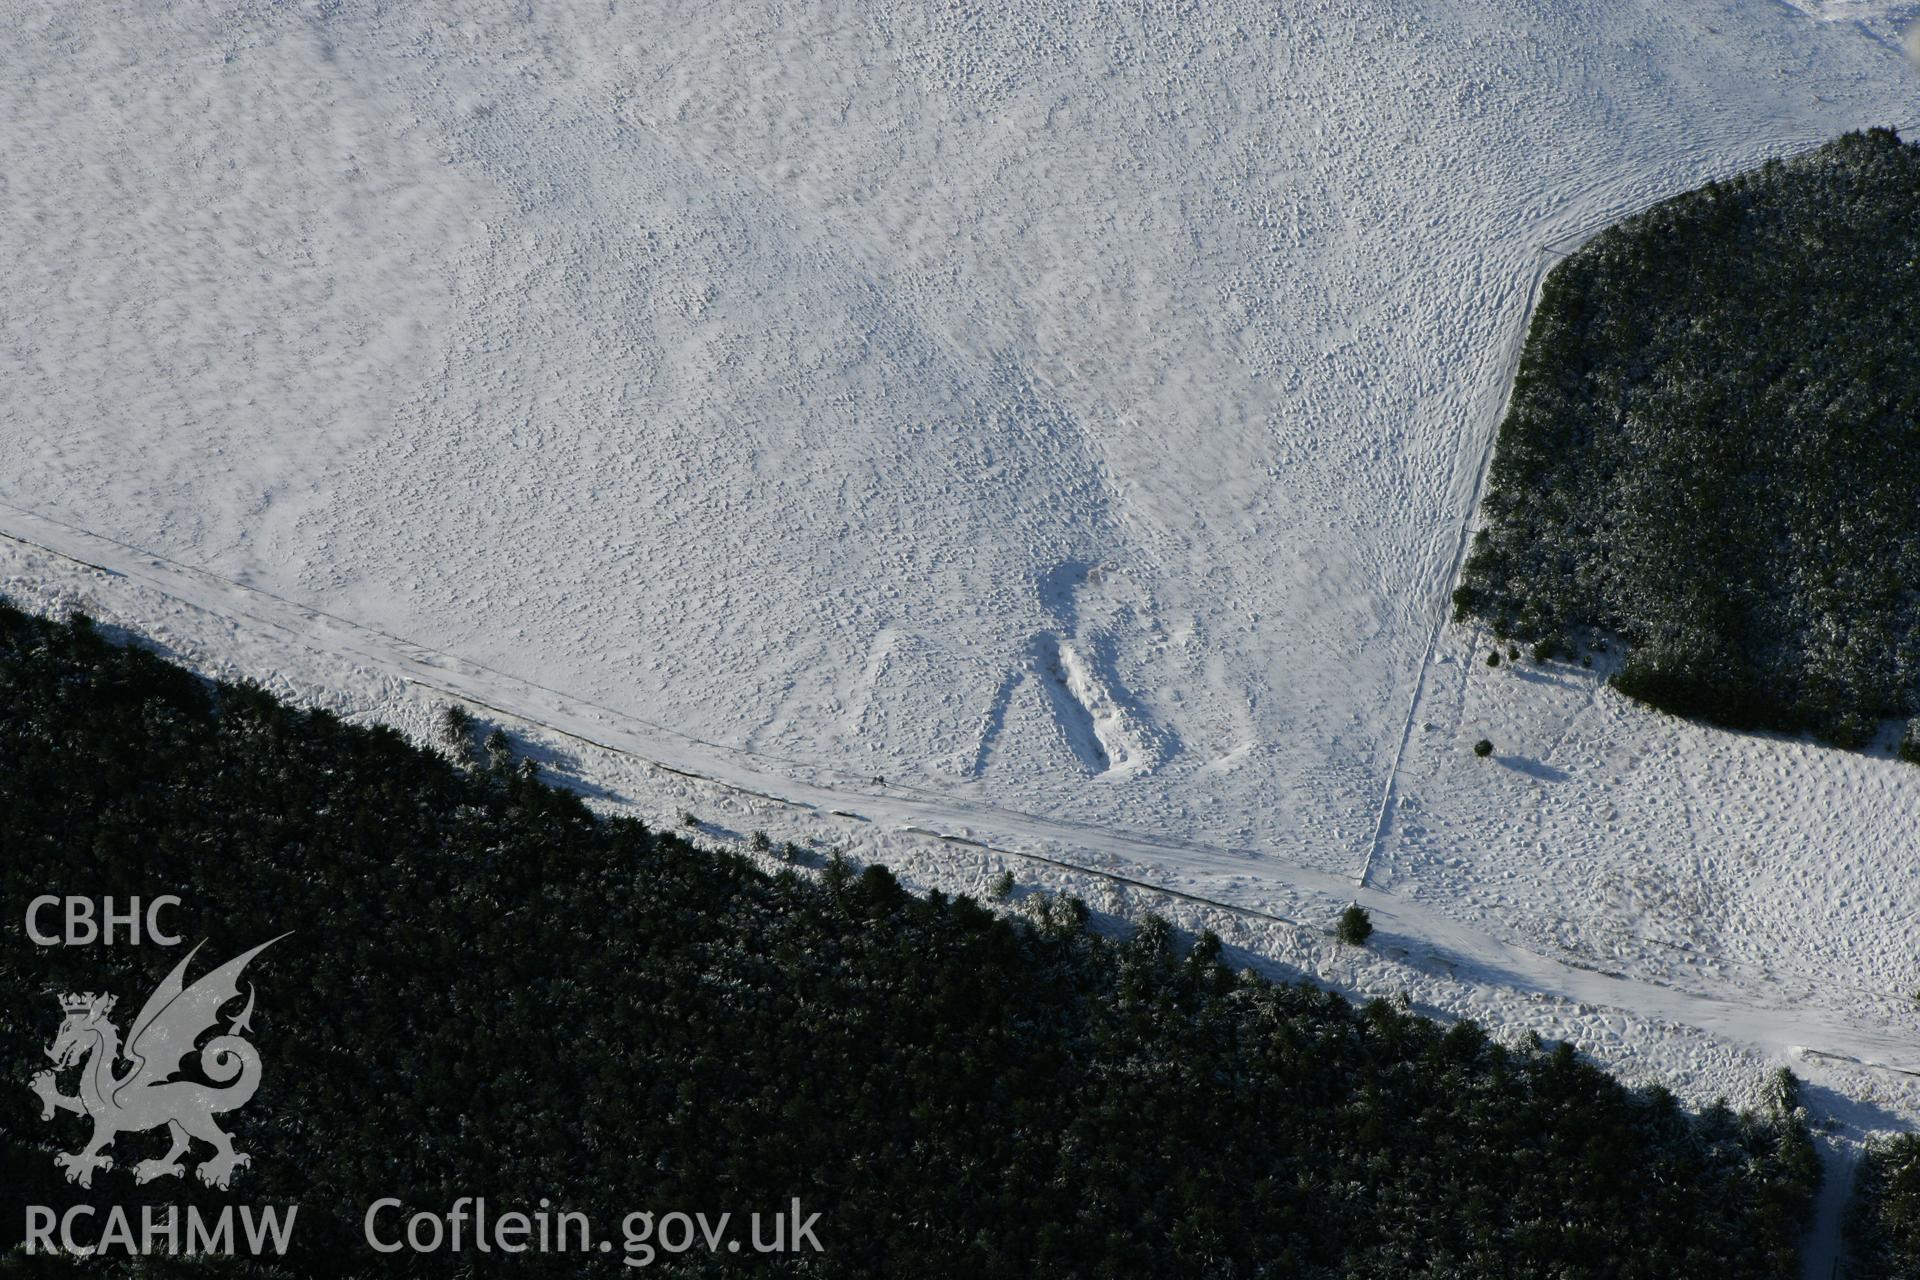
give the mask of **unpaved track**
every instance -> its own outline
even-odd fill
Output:
[[[725,747],[554,690],[1,502],[0,536],[93,570],[133,580],[240,629],[281,632],[305,647],[655,768],[783,805],[857,815],[910,831],[1313,932],[1313,926],[1267,911],[1155,884],[1150,867],[1233,874],[1257,870],[1262,877],[1329,900],[1329,905],[1350,898],[1370,910],[1381,946],[1391,947],[1410,965],[1477,984],[1537,992],[1685,1025],[1774,1056],[1797,1057],[1801,1072],[1820,1082],[1825,1058],[1908,1075],[1920,1074],[1920,1057],[1907,1038],[1799,1006],[1772,1007],[1615,976],[1515,946],[1421,903],[1353,883],[1350,878],[1243,851],[1165,839],[968,802],[913,788],[866,789],[853,775],[830,767]],[[1804,1277],[1826,1277],[1837,1258],[1855,1145],[1849,1137],[1823,1139],[1826,1186],[1803,1250]],[[1027,841],[1049,842],[1124,860],[1138,875],[1077,863],[1020,846]],[[1391,779],[1376,845],[1390,816]]]
[[[1773,1007],[1603,973],[1511,944],[1451,918],[1430,905],[1354,884],[1351,878],[1243,851],[1076,823],[900,787],[877,792],[828,767],[732,749],[660,726],[13,506],[0,503],[0,535],[91,568],[125,577],[243,628],[283,632],[307,647],[543,729],[674,772],[778,803],[824,811],[843,810],[873,821],[1159,890],[1150,882],[1022,849],[1024,842],[1052,842],[1145,868],[1169,867],[1197,873],[1258,874],[1334,904],[1353,898],[1373,914],[1382,943],[1404,949],[1409,963],[1490,985],[1540,992],[1693,1027],[1773,1055],[1786,1056],[1805,1046],[1887,1070],[1920,1073],[1920,1056],[1907,1038],[1803,1006]],[[1200,895],[1161,890],[1228,910],[1308,928],[1297,921]]]

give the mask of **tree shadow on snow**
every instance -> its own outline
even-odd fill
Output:
[[[1565,771],[1537,760],[1520,756],[1505,755],[1496,757],[1496,762],[1506,768],[1545,782],[1560,782],[1568,780],[1571,775]]]

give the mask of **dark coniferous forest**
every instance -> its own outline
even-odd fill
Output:
[[[1877,129],[1671,200],[1602,233],[1551,272],[1543,288],[1499,438],[1478,534],[1455,600],[1460,611],[1553,652],[1596,629],[1623,635],[1631,648],[1617,687],[1662,709],[1735,728],[1809,732],[1846,747],[1869,743],[1885,718],[1920,714],[1920,151]]]
[[[1856,1171],[1851,1213],[1847,1224],[1848,1280],[1907,1280],[1920,1274],[1920,1135],[1906,1134],[1868,1147]]]
[[[177,1181],[136,1187],[127,1166],[165,1146],[159,1134],[123,1135],[119,1163],[84,1194],[61,1180],[51,1154],[80,1144],[83,1122],[44,1123],[26,1087],[61,1019],[54,991],[112,991],[133,1007],[179,959],[178,948],[37,948],[12,927],[0,955],[0,1178],[11,1203],[299,1203],[290,1274],[452,1274],[473,1255],[372,1256],[359,1238],[363,1208],[384,1194],[440,1211],[465,1194],[520,1208],[542,1196],[611,1224],[628,1211],[777,1210],[796,1196],[818,1220],[823,1253],[777,1263],[697,1253],[655,1262],[658,1273],[918,1277],[1642,1277],[1789,1278],[1819,1167],[1788,1086],[1767,1114],[1687,1113],[1665,1092],[1631,1092],[1562,1046],[1499,1047],[1481,1032],[1234,971],[1213,939],[1183,940],[1153,922],[1120,942],[1089,933],[1071,909],[1038,928],[1008,921],[968,899],[908,895],[882,867],[774,874],[629,820],[601,818],[504,758],[457,763],[397,735],[284,704],[256,688],[206,684],[143,650],[0,607],[0,859],[10,920],[38,893],[183,898],[175,923],[215,961],[294,928],[247,971],[259,994],[251,1031],[267,1067],[258,1097],[226,1118],[252,1159],[229,1196]],[[514,1272],[625,1274],[615,1260],[521,1256]],[[70,1266],[14,1253],[0,1274],[69,1274]]]

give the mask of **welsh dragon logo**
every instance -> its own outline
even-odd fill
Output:
[[[186,985],[185,971],[202,944],[196,945],[147,999],[123,1043],[109,1015],[117,1002],[112,995],[70,994],[60,997],[65,1019],[47,1054],[56,1069],[37,1073],[30,1084],[43,1103],[42,1119],[51,1120],[60,1110],[87,1115],[94,1123],[92,1138],[81,1150],[54,1157],[69,1181],[90,1188],[94,1172],[114,1165],[107,1151],[119,1133],[168,1128],[172,1146],[162,1157],[140,1161],[133,1170],[137,1183],[184,1174],[182,1159],[197,1138],[216,1150],[195,1169],[200,1181],[225,1190],[238,1168],[251,1162],[214,1121],[215,1115],[241,1108],[255,1093],[262,1075],[259,1054],[240,1033],[249,1031],[254,999],[250,983],[245,1006],[222,1033],[201,1046],[198,1061],[201,1073],[214,1084],[175,1078],[205,1032],[217,1029],[221,1009],[239,996],[238,978],[248,963],[279,938],[273,938]],[[77,1064],[81,1067],[77,1095],[59,1094],[55,1075]]]

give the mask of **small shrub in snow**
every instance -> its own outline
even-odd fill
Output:
[[[436,727],[437,738],[443,747],[461,764],[471,763],[475,722],[473,716],[464,708],[457,705],[448,705],[441,710]]]
[[[844,893],[854,879],[854,872],[848,859],[836,848],[832,852],[822,872],[821,882],[828,892],[836,897]]]
[[[1354,946],[1364,946],[1374,930],[1368,911],[1356,903],[1349,905],[1341,915],[1336,930],[1337,937],[1344,944]]]
[[[1488,757],[1493,753],[1494,747],[1489,739],[1481,739],[1475,743],[1472,749],[1476,757],[1484,758]]]
[[[1191,963],[1197,966],[1213,965],[1219,961],[1223,948],[1222,940],[1213,930],[1207,929],[1202,932],[1189,953],[1188,958]]]
[[[1784,1117],[1793,1114],[1800,1105],[1801,1083],[1795,1073],[1786,1067],[1779,1067],[1768,1076],[1764,1092],[1766,1105],[1771,1114]]]
[[[504,770],[511,765],[512,755],[510,742],[503,729],[496,727],[485,738],[484,745],[488,767],[495,770]]]

